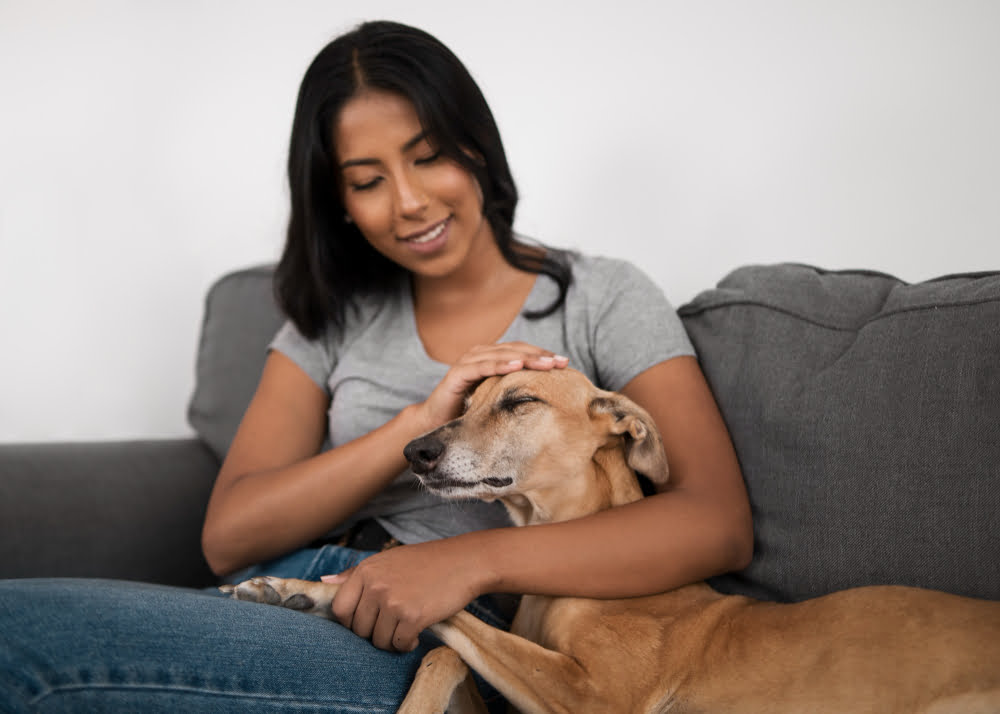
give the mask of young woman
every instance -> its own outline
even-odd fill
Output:
[[[512,230],[517,195],[493,116],[468,71],[443,44],[422,31],[390,22],[366,23],[323,48],[301,82],[288,160],[292,207],[286,246],[276,274],[276,294],[290,321],[274,338],[259,385],[215,484],[203,531],[203,550],[214,571],[237,578],[257,572],[308,578],[329,577],[343,584],[333,607],[342,628],[316,618],[175,589],[101,582],[27,581],[0,585],[0,630],[11,643],[0,647],[0,702],[14,710],[53,707],[245,710],[321,706],[330,711],[394,711],[427,644],[420,632],[464,607],[500,626],[509,613],[488,597],[492,593],[541,593],[602,598],[652,594],[746,565],[752,553],[749,505],[730,440],[679,320],[655,284],[626,262],[565,253],[520,239]],[[663,435],[671,472],[671,486],[643,501],[572,522],[511,529],[499,504],[446,504],[419,490],[401,455],[407,441],[459,415],[466,392],[484,377],[522,369],[560,369],[570,363],[604,388],[621,391],[651,412]],[[406,545],[379,551],[390,537]]]

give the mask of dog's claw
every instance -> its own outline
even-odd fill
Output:
[[[255,577],[235,585],[224,585],[219,588],[223,593],[228,593],[232,599],[276,605],[281,603],[282,597],[276,589],[270,583],[271,578],[263,577]]]

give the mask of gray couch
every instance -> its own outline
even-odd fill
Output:
[[[745,571],[713,580],[717,589],[777,600],[797,600],[846,587],[871,583],[903,583],[1000,600],[1000,273],[953,276],[910,286],[883,274],[858,271],[834,272],[788,264],[740,268],[679,310],[734,439],[752,501],[756,534],[756,557]],[[96,576],[198,586],[214,581],[199,551],[199,528],[213,479],[256,383],[267,343],[281,322],[270,293],[271,268],[259,267],[224,276],[209,291],[197,361],[197,382],[188,417],[198,437],[187,439],[89,443],[0,445],[0,577]]]

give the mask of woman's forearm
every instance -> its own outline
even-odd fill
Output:
[[[691,494],[677,489],[579,519],[561,523],[477,532],[459,537],[469,539],[466,547],[478,556],[480,572],[479,592],[529,593],[600,598],[632,597],[661,592],[745,566],[752,556],[752,526],[741,501],[729,505],[706,501],[704,495]]]
[[[213,493],[203,532],[203,550],[213,571],[222,574],[281,555],[320,537],[347,519],[398,476],[407,466],[401,452],[406,443],[425,429],[413,408],[407,408],[383,426],[356,440],[290,465],[247,473],[231,478]]]

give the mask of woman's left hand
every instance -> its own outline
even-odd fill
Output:
[[[480,587],[484,580],[479,559],[460,537],[397,547],[372,556],[340,574],[322,577],[322,581],[342,584],[331,606],[337,621],[382,649],[403,652],[412,651],[417,645],[420,631],[456,613],[481,594]]]

